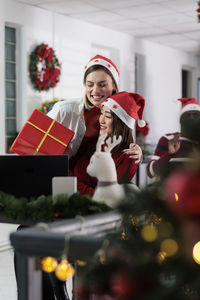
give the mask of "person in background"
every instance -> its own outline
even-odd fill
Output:
[[[116,168],[118,183],[130,183],[134,176],[137,170],[137,162],[129,157],[123,150],[129,146],[133,141],[132,131],[134,130],[137,117],[137,114],[139,117],[138,122],[140,126],[146,125],[142,119],[141,121],[145,102],[144,98],[140,95],[135,93],[130,93],[123,91],[109,97],[101,105],[101,114],[99,118],[99,124],[98,129],[100,126],[99,134],[103,135],[107,134],[107,137],[122,136],[122,141],[111,151],[113,160],[114,160]],[[77,188],[81,195],[87,194],[92,196],[97,185],[97,179],[89,175],[86,170],[90,160],[91,156],[95,150],[94,148],[92,154],[91,151],[82,153],[82,156],[74,164],[73,172],[69,174],[77,177]],[[102,149],[103,151],[106,144],[106,139]]]
[[[194,148],[194,144],[192,140],[187,137],[189,137],[188,128],[188,124],[190,124],[197,119],[200,119],[200,106],[195,98],[181,98],[177,100],[180,101],[182,105],[180,116],[180,132],[170,133],[165,135],[160,138],[157,145],[153,156],[149,162],[147,166],[147,175],[151,178],[155,178],[158,176],[163,165],[169,162],[182,162],[189,157]]]
[[[59,102],[54,105],[51,111],[49,111],[47,115],[53,119],[54,119],[75,132],[74,136],[70,144],[67,148],[67,152],[66,153],[76,161],[90,147],[92,152],[98,139],[100,126],[99,125],[100,105],[104,100],[118,92],[119,74],[118,68],[116,66],[110,59],[100,55],[95,55],[88,63],[85,67],[83,80],[85,88],[85,96],[80,99],[71,99]],[[142,153],[141,148],[132,142],[126,150],[126,153],[137,162],[140,162],[142,158]],[[73,168],[72,162],[69,167]]]

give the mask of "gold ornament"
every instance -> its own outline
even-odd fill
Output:
[[[157,260],[159,264],[163,263],[165,260],[167,255],[164,251],[160,251],[157,255]]]
[[[162,218],[156,215],[153,215],[152,218],[152,222],[157,225],[158,225],[162,222]]]
[[[123,231],[121,234],[121,239],[124,240],[128,240],[128,238],[125,232]]]
[[[139,218],[135,216],[131,215],[129,217],[130,221],[133,226],[137,226],[139,223]]]
[[[73,266],[69,263],[67,259],[62,259],[60,263],[58,265],[55,271],[55,274],[58,279],[62,281],[65,281],[74,275],[75,272]]]
[[[56,259],[52,257],[44,257],[41,261],[42,270],[49,273],[55,271],[56,267],[57,267],[58,263]]]

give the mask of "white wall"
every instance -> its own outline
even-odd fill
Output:
[[[182,67],[185,67],[192,72],[193,77],[192,84],[193,82],[191,97],[197,97],[197,65],[198,59],[196,57],[168,47],[146,41],[139,40],[136,44],[136,52],[145,55],[144,72],[144,89],[143,94],[146,100],[145,115],[146,120],[149,121],[150,129],[149,137],[153,142],[157,142],[161,135],[179,130],[179,119],[180,103],[176,100],[181,97],[182,85],[181,78],[182,80],[181,73]]]
[[[20,66],[18,69],[18,75],[20,79],[18,89],[18,108],[17,112],[18,120],[18,130],[20,129],[34,108],[38,107],[43,100],[50,100],[54,97],[65,98],[81,96],[83,94],[82,73],[84,67],[87,62],[97,51],[101,54],[109,54],[119,67],[121,79],[120,86],[120,90],[134,91],[134,56],[136,52],[145,55],[144,73],[143,77],[144,81],[144,88],[142,92],[146,100],[145,117],[149,122],[151,128],[149,136],[154,144],[162,134],[168,132],[176,130],[178,127],[177,117],[179,108],[175,102],[177,98],[181,96],[181,69],[183,65],[194,70],[194,96],[196,96],[196,74],[197,58],[161,45],[142,40],[135,39],[129,35],[125,34],[77,20],[34,7],[23,4],[16,3],[11,0],[1,0],[0,9],[0,22],[1,26],[0,45],[0,60],[1,64],[0,81],[2,87],[0,101],[1,101],[0,120],[1,132],[4,132],[4,40],[3,27],[6,22],[14,24],[18,26],[20,44],[18,53]],[[62,70],[61,79],[57,87],[48,92],[41,93],[34,91],[27,76],[29,55],[36,45],[43,42],[47,43],[55,49],[58,58],[62,65]],[[1,134],[0,153],[4,153],[4,134]]]

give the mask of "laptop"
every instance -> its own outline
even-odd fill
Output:
[[[0,191],[10,194],[14,195],[16,197],[37,197],[41,195],[52,195],[52,177],[68,176],[68,155],[21,155],[9,154],[7,155],[0,155]]]

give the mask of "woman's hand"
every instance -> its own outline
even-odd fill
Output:
[[[137,164],[141,162],[143,158],[142,151],[142,150],[139,145],[132,143],[129,145],[129,149],[124,149],[123,152],[127,154],[128,156],[129,154],[129,157],[135,160],[135,164],[136,162]]]
[[[168,150],[169,154],[173,154],[177,152],[180,148],[180,144],[179,137],[180,139],[180,134],[175,134],[173,139],[169,140],[168,143]]]

